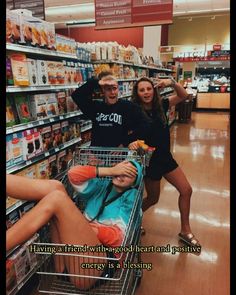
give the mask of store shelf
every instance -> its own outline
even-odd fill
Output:
[[[91,125],[82,127],[80,131],[83,132],[87,131],[88,130],[92,129],[92,123]]]
[[[132,93],[124,95],[122,95],[117,98],[120,99],[120,98],[123,99],[129,97],[133,96],[132,95]]]
[[[40,161],[41,160],[43,160],[50,156],[51,156],[67,148],[68,147],[78,143],[82,140],[80,136],[79,138],[76,138],[70,141],[60,145],[59,147],[53,148],[46,152],[44,152],[31,160],[25,161],[15,166],[11,167],[10,166],[7,170],[7,174],[9,174],[14,173],[27,167]]]
[[[47,118],[29,122],[28,123],[20,124],[11,127],[7,127],[6,132],[7,135],[10,134],[21,131],[29,129],[52,123],[56,123],[61,121],[67,119],[75,117],[82,115],[82,113],[79,109],[79,111],[72,112]]]
[[[79,146],[81,148],[85,148],[90,146],[91,145],[91,141],[87,141],[89,142],[84,143]]]
[[[165,95],[173,93],[173,88],[169,88],[171,87],[167,88],[163,91],[160,92],[160,93],[162,96]]]
[[[16,51],[20,52],[29,53],[37,55],[49,56],[66,58],[79,60],[78,59],[78,57],[76,55],[68,54],[61,52],[53,51],[45,49],[41,49],[41,48],[27,46],[16,44],[11,44],[7,43],[6,46],[6,50]],[[80,62],[82,62],[81,60]]]
[[[19,201],[15,203],[15,204],[11,206],[6,209],[6,215],[10,214],[12,212],[16,209],[18,208],[23,204],[27,202],[27,200],[19,200]]]
[[[149,69],[155,70],[163,72],[173,73],[175,71],[169,70],[171,69],[160,68],[155,66],[140,64],[136,64],[131,62],[127,62],[116,60],[102,60],[98,61],[92,61],[91,63],[95,64],[112,63],[112,64],[114,63],[119,64],[132,66],[137,67]]]
[[[14,86],[7,86],[6,88],[6,92],[9,93],[25,92],[40,91],[51,91],[56,90],[71,89],[79,87],[77,86],[81,86],[86,82],[80,82],[79,84],[67,85],[51,85],[33,86],[20,87]]]

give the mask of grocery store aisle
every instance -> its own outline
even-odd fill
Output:
[[[199,256],[189,253],[174,254],[168,253],[148,253],[142,254],[142,262],[152,262],[152,271],[145,271],[140,285],[135,295],[148,295],[152,294],[163,295],[184,295],[188,294],[195,295],[229,295],[229,178],[229,164],[230,160],[229,149],[229,128],[228,113],[193,113],[191,124],[174,124],[171,128],[171,135],[173,154],[187,176],[193,188],[193,194],[191,204],[191,213],[190,220],[193,231],[202,244],[202,251]],[[177,206],[178,195],[172,186],[163,179],[161,195],[159,203],[148,210],[144,216],[143,223],[146,230],[146,235],[142,237],[142,245],[165,246],[170,243],[170,249],[175,246],[184,245],[179,242],[177,237],[180,227],[178,205]]]

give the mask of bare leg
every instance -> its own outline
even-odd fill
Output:
[[[153,180],[149,178],[145,177],[144,182],[145,180],[145,188],[147,192],[147,196],[143,201],[142,207],[143,211],[144,212],[150,207],[157,203],[159,201],[160,191],[160,181],[158,180]]]
[[[11,249],[27,240],[53,217],[55,217],[56,226],[59,234],[59,238],[63,244],[78,245],[90,245],[92,246],[101,244],[92,228],[90,226],[88,222],[70,198],[64,193],[60,191],[55,191],[50,193],[42,199],[41,199],[37,205],[28,212],[15,224],[7,231],[7,250]],[[73,257],[72,255],[68,255],[65,262],[68,272],[72,274],[91,275],[91,270],[81,268],[81,262],[89,262],[89,258],[83,257]],[[71,278],[71,281],[77,286],[81,288],[88,288],[93,285],[95,280],[86,280],[78,278]],[[106,263],[107,260],[104,260],[96,258],[92,259],[90,257],[90,263]],[[106,253],[94,252],[93,255],[102,257],[106,257]],[[101,271],[93,270],[93,276],[101,276]],[[87,252],[83,255],[90,255],[92,254]]]
[[[50,235],[52,243],[57,244],[62,244],[61,240],[60,239],[59,233],[56,224],[54,216],[50,221]],[[64,257],[61,255],[54,255],[53,257],[54,259],[55,271],[59,273],[61,273],[63,272],[65,268],[65,264]]]
[[[164,175],[165,179],[177,189],[180,194],[179,197],[178,203],[180,212],[181,224],[181,233],[184,234],[191,233],[190,222],[189,224],[190,205],[190,201],[192,193],[192,189],[185,175],[179,166],[176,169],[171,172]]]
[[[59,190],[65,193],[66,193],[65,189],[62,183],[56,180],[45,180],[33,179],[33,180],[26,177],[8,174],[6,177],[6,187],[7,195],[18,199],[29,200],[33,200],[37,201],[42,199],[45,196],[51,192],[56,191],[54,190]]]

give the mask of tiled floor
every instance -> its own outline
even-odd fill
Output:
[[[202,244],[202,250],[200,255],[188,253],[148,253],[142,254],[142,261],[152,263],[152,271],[144,270],[141,283],[135,293],[137,295],[184,295],[188,294],[195,295],[229,295],[229,231],[230,227],[229,220],[229,164],[230,160],[229,149],[229,116],[225,113],[193,113],[191,122],[187,124],[175,123],[171,128],[171,138],[173,155],[185,173],[193,188],[193,194],[191,204],[191,213],[190,218],[192,230]],[[178,195],[174,188],[163,179],[160,202],[144,213],[143,224],[146,230],[146,235],[141,238],[142,245],[166,246],[170,243],[170,248],[181,245],[177,237],[180,227],[178,205]],[[24,291],[23,295],[37,295],[36,291]]]

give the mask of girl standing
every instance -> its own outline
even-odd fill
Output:
[[[188,95],[185,89],[173,79],[158,79],[154,82],[150,79],[146,77],[142,77],[135,83],[133,90],[133,102],[140,105],[147,117],[149,117],[152,121],[152,130],[146,139],[148,144],[157,148],[156,149],[152,156],[148,167],[146,167],[145,184],[147,195],[143,202],[143,212],[158,202],[160,194],[160,183],[162,176],[179,191],[179,198],[178,203],[180,212],[181,224],[181,230],[179,234],[179,238],[186,243],[192,246],[200,246],[199,242],[195,237],[192,232],[189,221],[190,207],[190,201],[192,193],[192,188],[182,170],[174,159],[170,151],[170,134],[166,114],[169,108],[188,98]],[[168,97],[161,100],[158,90],[167,87],[173,87],[176,94]],[[134,141],[129,146],[130,149],[136,149],[140,146],[138,141]]]

